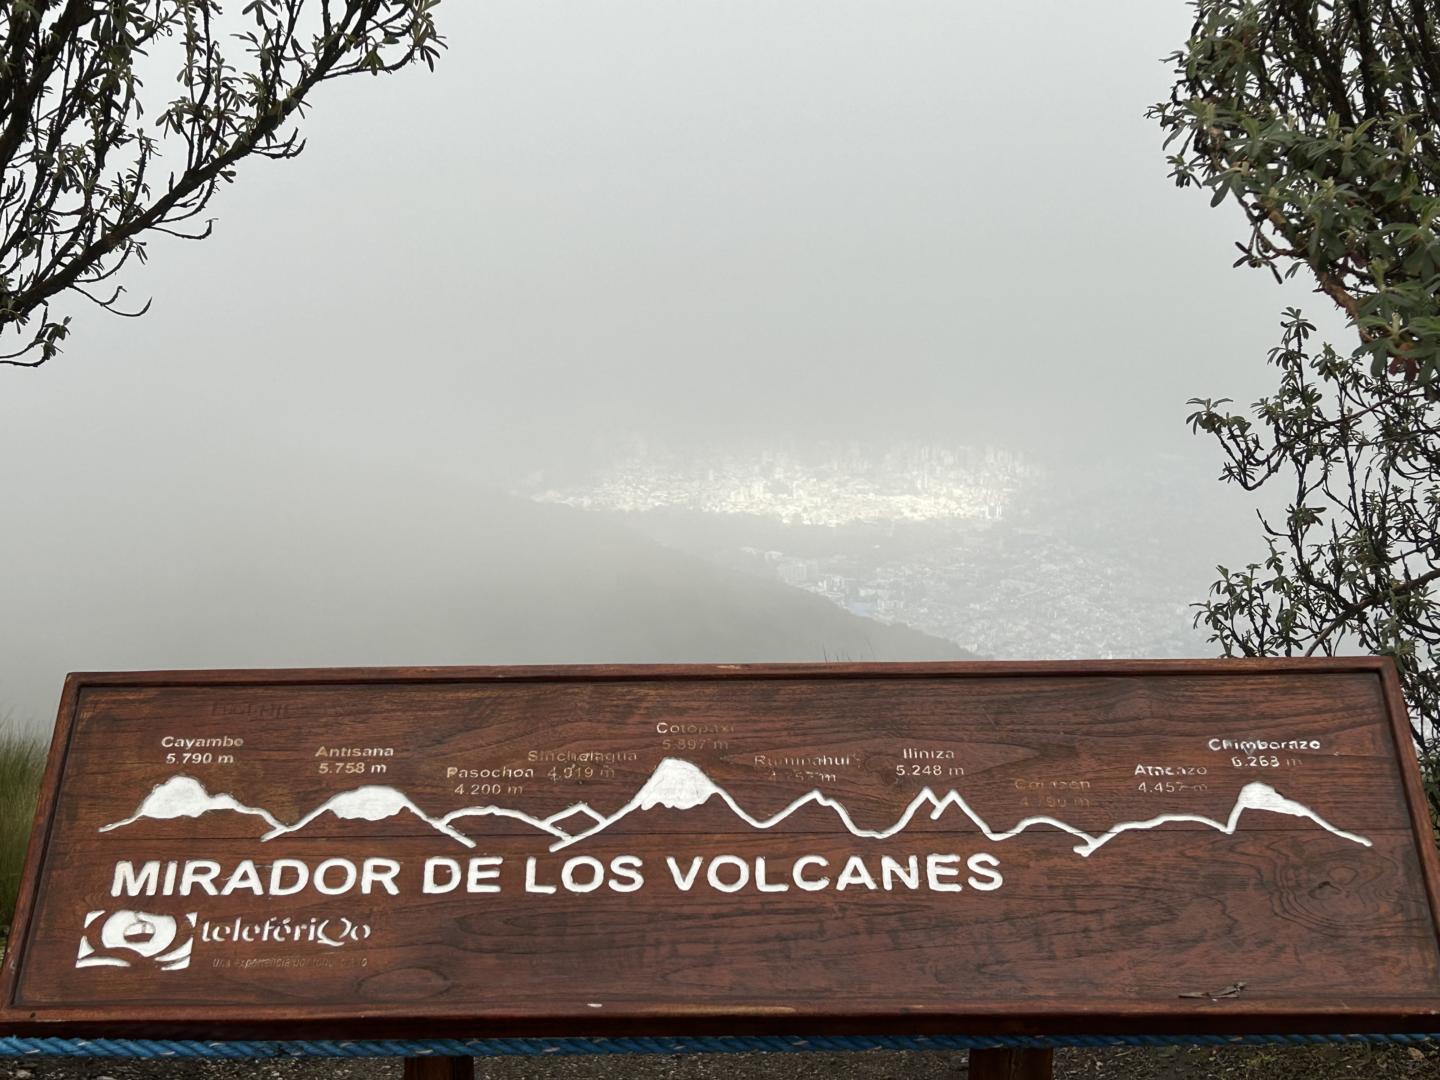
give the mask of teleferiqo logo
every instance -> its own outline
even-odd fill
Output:
[[[107,913],[103,910],[90,911],[86,916],[76,963],[77,968],[100,967],[148,967],[166,971],[180,970],[189,967],[198,913],[187,913],[180,917],[123,909]]]
[[[193,946],[197,938],[204,943],[241,944],[314,944],[336,949],[370,939],[372,926],[341,916],[312,916],[298,919],[290,916],[271,916],[260,922],[241,918],[199,921],[196,913],[173,916],[124,909],[111,912],[100,910],[87,913],[76,963],[76,967],[144,967],[165,971],[181,970],[190,966]]]

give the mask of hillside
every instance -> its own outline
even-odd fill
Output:
[[[387,606],[410,612],[412,631],[426,638],[432,662],[475,663],[959,659],[968,655],[951,643],[903,626],[887,625],[850,614],[826,600],[768,579],[722,568],[654,542],[623,525],[580,511],[491,495],[469,535],[415,533],[409,538],[421,556],[415,560],[385,562]],[[351,553],[353,577],[382,573],[363,553]],[[469,564],[470,574],[435,571]]]
[[[667,548],[602,515],[495,494],[461,494],[435,485],[388,483],[367,491],[358,477],[355,488],[320,490],[286,501],[267,491],[273,512],[256,517],[252,504],[194,491],[184,514],[151,519],[142,507],[118,501],[105,509],[105,529],[56,535],[52,555],[71,569],[62,577],[50,577],[28,607],[54,611],[62,631],[56,636],[24,635],[16,625],[0,631],[10,661],[0,680],[15,717],[36,727],[48,727],[65,670],[196,667],[602,662],[959,659],[967,654],[950,642],[907,628],[858,617],[804,591]]]

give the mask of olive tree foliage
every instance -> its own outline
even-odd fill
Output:
[[[433,20],[438,0],[243,0],[228,12],[215,0],[0,0],[0,363],[35,368],[55,356],[69,330],[69,304],[91,302],[118,314],[140,315],[149,305],[128,306],[115,276],[131,261],[144,262],[147,242],[159,234],[199,240],[211,232],[204,213],[220,183],[232,181],[242,158],[292,158],[304,148],[296,127],[318,85],[344,76],[392,72],[418,61],[432,67],[443,44]]]
[[[1190,38],[1172,57],[1177,78],[1169,98],[1150,110],[1166,132],[1174,181],[1210,190],[1213,204],[1237,203],[1245,215],[1235,265],[1262,269],[1279,280],[1300,273],[1343,312],[1354,336],[1340,343],[1321,342],[1300,310],[1285,310],[1278,344],[1268,355],[1279,376],[1275,390],[1242,413],[1227,399],[1193,399],[1192,428],[1216,440],[1224,455],[1223,478],[1249,491],[1283,485],[1287,510],[1261,519],[1265,555],[1242,569],[1223,568],[1197,616],[1227,655],[1266,656],[1371,652],[1391,656],[1398,665],[1437,810],[1440,749],[1440,604],[1440,200],[1440,32],[1434,0],[1198,0]]]

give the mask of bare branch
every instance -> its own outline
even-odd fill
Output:
[[[195,241],[210,236],[213,217],[199,229],[182,225],[203,216],[211,200],[246,158],[291,159],[305,148],[297,126],[317,86],[338,77],[396,72],[419,61],[431,67],[444,44],[433,22],[438,0],[263,0],[224,16],[215,0],[31,0],[28,4],[0,5],[0,314],[0,337],[24,339],[0,363],[35,368],[55,356],[68,333],[68,320],[51,318],[52,306],[72,293],[116,313],[136,316],[149,309],[123,313],[92,288],[115,275],[132,258],[145,261],[147,241],[156,234]],[[136,71],[142,56],[150,66],[173,58],[178,95],[167,101],[148,96]]]

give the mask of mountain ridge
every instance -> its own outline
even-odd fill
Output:
[[[177,775],[155,786],[132,816],[100,828],[104,832],[130,825],[145,817],[167,820],[177,817],[197,818],[212,811],[230,811],[261,815],[276,824],[259,839],[265,841],[299,831],[327,813],[343,820],[379,821],[407,813],[470,849],[477,844],[453,828],[450,822],[471,816],[498,816],[524,823],[550,838],[549,850],[555,852],[599,834],[631,814],[660,808],[689,811],[718,798],[735,816],[757,830],[771,829],[803,808],[814,804],[831,811],[847,832],[860,839],[886,839],[904,831],[922,810],[936,821],[952,806],[993,842],[1000,843],[1037,826],[1057,829],[1080,841],[1071,850],[1087,858],[1125,832],[1150,830],[1165,824],[1184,822],[1201,824],[1232,836],[1246,811],[1258,811],[1308,819],[1330,833],[1365,847],[1373,846],[1369,839],[1336,827],[1314,811],[1259,780],[1244,784],[1224,821],[1198,814],[1168,813],[1141,820],[1119,822],[1103,833],[1093,834],[1050,815],[1031,815],[1005,830],[992,827],[954,788],[940,795],[927,785],[914,795],[894,823],[880,830],[859,827],[843,804],[816,788],[798,797],[781,810],[763,819],[753,816],[699,766],[683,758],[663,758],[627,803],[610,815],[602,815],[584,801],[542,819],[516,809],[490,805],[460,808],[437,818],[426,813],[398,789],[385,785],[367,785],[333,795],[291,825],[280,824],[268,811],[246,807],[227,794],[213,795],[196,779]],[[580,832],[568,833],[555,823],[580,814],[593,823]]]

